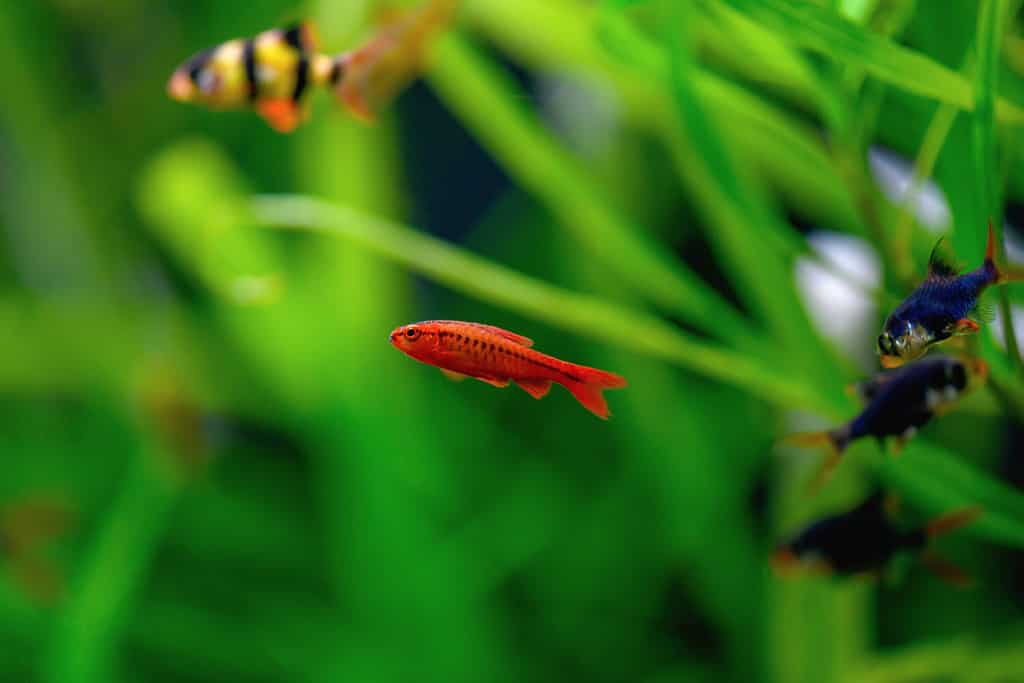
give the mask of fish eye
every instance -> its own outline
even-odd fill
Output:
[[[416,339],[420,334],[418,328],[410,327],[406,329],[405,335],[407,339],[412,340]]]

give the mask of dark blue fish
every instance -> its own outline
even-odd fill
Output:
[[[880,373],[856,386],[865,406],[861,413],[845,424],[837,428],[821,432],[789,436],[784,442],[807,447],[827,446],[831,452],[823,465],[816,482],[821,485],[837,464],[843,452],[851,442],[864,437],[886,438],[896,436],[898,449],[932,418],[951,409],[969,388],[987,378],[987,365],[981,360],[964,360],[943,356],[934,356],[897,369]]]
[[[881,573],[897,553],[906,552],[920,553],[927,566],[944,579],[961,585],[968,582],[966,575],[928,550],[929,541],[938,536],[960,528],[978,518],[982,512],[980,507],[965,508],[934,519],[922,528],[905,529],[895,523],[888,512],[889,500],[879,491],[852,509],[842,513],[826,517],[810,524],[790,540],[779,546],[772,557],[772,563],[780,572],[798,568],[807,568],[841,576]]]
[[[996,265],[994,259],[994,239],[992,226],[990,221],[985,260],[977,269],[961,274],[952,266],[940,260],[934,249],[929,260],[928,277],[888,317],[876,344],[884,367],[895,367],[923,355],[930,346],[956,335],[976,333],[980,329],[979,298],[988,287],[1019,278],[1016,274],[1010,275]]]

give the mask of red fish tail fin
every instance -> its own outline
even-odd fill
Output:
[[[572,366],[572,373],[581,377],[580,381],[567,381],[563,384],[583,406],[602,419],[607,419],[611,414],[603,394],[603,390],[622,388],[627,385],[625,378],[615,374],[582,366]]]
[[[781,440],[783,444],[807,448],[825,449],[827,452],[817,471],[808,486],[808,493],[815,494],[829,481],[851,439],[848,427],[844,426],[836,429],[818,432],[793,434]]]
[[[925,531],[928,538],[930,539],[950,533],[963,527],[977,520],[983,513],[983,509],[979,506],[971,506],[943,515],[932,520],[926,525]]]

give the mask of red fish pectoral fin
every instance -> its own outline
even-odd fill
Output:
[[[921,557],[922,563],[936,576],[951,585],[960,588],[971,588],[974,584],[974,580],[967,572],[951,562],[931,551],[925,551]]]
[[[968,318],[962,318],[955,325],[954,334],[973,334],[980,331],[980,325],[975,321]]]
[[[516,382],[519,386],[536,399],[540,399],[547,395],[550,391],[552,382],[549,380],[537,380],[517,379]]]
[[[279,133],[290,133],[298,126],[302,118],[302,112],[298,104],[291,99],[267,99],[258,103],[257,108],[259,115],[265,119],[270,126]]]

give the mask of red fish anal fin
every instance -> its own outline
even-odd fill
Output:
[[[478,380],[499,388],[504,388],[508,386],[511,381],[507,378],[500,378],[485,376],[474,376]]]
[[[517,379],[516,382],[519,386],[536,399],[541,399],[549,393],[552,384],[550,380],[522,379]]]
[[[926,533],[929,538],[934,538],[938,536],[944,535],[959,529],[977,520],[983,513],[983,509],[979,506],[970,506],[936,518],[929,522],[926,527]]]
[[[281,133],[290,133],[298,126],[302,118],[302,113],[299,105],[290,99],[283,98],[279,99],[269,99],[260,101],[257,105],[257,111],[267,122],[272,128]]]
[[[921,555],[921,560],[925,567],[939,578],[949,584],[958,588],[968,588],[974,585],[973,578],[966,572],[956,565],[942,557],[931,551],[926,551]]]

